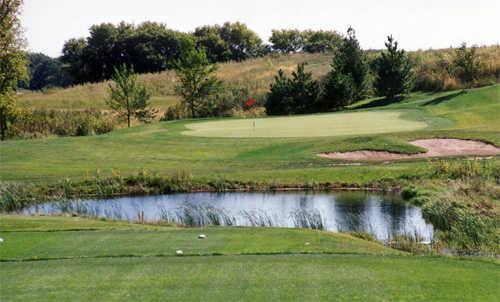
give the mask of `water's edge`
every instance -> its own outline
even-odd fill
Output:
[[[33,206],[22,211],[25,214],[53,214],[70,213],[85,216],[120,220],[153,222],[164,221],[194,226],[213,225],[297,227],[318,229],[336,232],[366,232],[381,240],[387,240],[394,236],[404,234],[418,237],[426,241],[431,241],[433,234],[432,226],[424,221],[419,208],[405,202],[396,194],[384,194],[364,191],[318,192],[289,191],[271,192],[181,193],[165,195],[122,197],[110,199],[92,199],[77,201],[62,201]]]

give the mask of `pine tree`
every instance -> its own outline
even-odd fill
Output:
[[[389,36],[387,41],[385,44],[387,50],[381,53],[381,54],[374,62],[375,79],[374,86],[378,95],[391,99],[398,95],[408,93],[412,87],[414,78],[412,70],[412,65],[405,51],[398,49],[398,42],[394,40],[392,36]]]
[[[305,63],[297,65],[297,70],[293,72],[291,78],[287,77],[282,70],[279,70],[278,74],[275,78],[275,82],[271,84],[270,91],[267,96],[266,105],[266,111],[269,115],[292,114],[299,114],[313,112],[315,109],[320,90],[319,83],[312,78],[312,73],[305,71]]]
[[[293,99],[294,113],[299,114],[312,112],[315,106],[319,95],[320,89],[319,85],[317,81],[313,80],[311,72],[305,72],[305,63],[297,65],[297,70],[292,73],[292,77],[291,82]]]
[[[354,29],[350,27],[348,30],[347,35],[343,40],[341,45],[335,54],[331,65],[332,69],[325,78],[323,85],[323,93],[322,110],[339,109],[365,97],[367,93],[369,74],[369,66],[367,63],[366,57],[357,40]]]

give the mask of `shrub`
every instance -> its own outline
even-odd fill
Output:
[[[347,37],[343,39],[338,50],[336,52],[331,65],[332,69],[326,76],[323,85],[323,104],[324,110],[336,109],[344,107],[354,102],[363,98],[367,95],[368,85],[369,68],[366,57],[357,40],[354,29],[348,28]]]
[[[305,72],[305,64],[304,63],[297,65],[297,70],[293,72],[291,78],[287,77],[282,70],[279,70],[278,74],[275,78],[275,82],[271,85],[265,105],[267,114],[271,115],[290,114],[314,112],[317,106],[317,102],[319,94],[319,86],[318,82],[312,79],[312,73],[308,72]]]
[[[387,50],[381,53],[379,57],[373,61],[373,67],[375,75],[374,87],[378,96],[383,96],[389,99],[391,99],[400,94],[405,94],[411,90],[413,83],[413,78],[412,65],[405,51],[398,48],[398,42],[394,40],[392,36],[389,36],[387,41],[385,44]]]
[[[39,110],[23,110],[19,112],[9,132],[9,137],[28,138],[32,138],[50,135],[67,136],[82,136],[108,133],[114,129],[116,122],[113,116],[95,110],[75,111]]]

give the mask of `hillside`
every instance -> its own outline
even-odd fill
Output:
[[[330,70],[330,62],[333,54],[325,53],[309,54],[299,53],[289,55],[275,55],[249,60],[239,63],[233,62],[221,64],[218,74],[222,79],[239,87],[245,87],[249,89],[251,95],[256,98],[262,97],[267,91],[271,82],[279,69],[291,72],[298,63],[307,62],[306,70],[311,71],[316,78],[323,76]],[[70,109],[77,110],[90,108],[107,109],[104,101],[108,96],[107,83],[90,84],[80,85],[65,89],[58,88],[50,89],[44,92],[25,92],[19,96],[19,104],[25,108],[38,109]],[[456,87],[457,83],[441,75],[438,67],[440,60],[450,61],[453,55],[453,49],[410,52],[410,56],[417,64],[416,70],[422,85],[442,80],[448,89]],[[173,72],[168,71],[156,74],[144,74],[139,77],[152,92],[152,105],[163,110],[178,101],[178,97],[174,95],[175,76]],[[478,48],[478,55],[485,66],[485,73],[497,75],[488,81],[495,83],[500,75],[500,46],[491,46]],[[377,51],[371,51],[367,56],[372,57],[376,55]]]
[[[405,162],[388,165],[371,165],[349,166],[336,165],[330,160],[317,157],[317,153],[334,151],[381,150],[405,153],[414,153],[423,151],[407,142],[413,139],[439,137],[478,139],[500,145],[500,126],[496,117],[500,104],[500,85],[469,90],[466,94],[459,91],[440,93],[416,93],[403,102],[389,105],[381,104],[381,99],[372,99],[359,103],[357,111],[303,116],[302,119],[311,120],[306,125],[310,134],[298,134],[287,137],[251,137],[243,138],[205,137],[186,135],[185,131],[204,120],[199,121],[187,120],[157,123],[114,131],[105,135],[81,137],[54,137],[32,140],[14,140],[1,143],[2,165],[0,178],[4,180],[58,180],[68,177],[82,178],[98,170],[107,175],[114,173],[129,175],[144,169],[164,175],[171,175],[184,171],[205,179],[224,178],[247,181],[252,180],[271,182],[275,181],[290,182],[328,181],[354,183],[365,183],[384,177],[396,177],[407,174],[423,173],[415,167],[425,166],[425,162]],[[326,116],[325,122],[334,123],[339,116],[345,125],[358,125],[347,132],[331,132],[328,136],[314,137],[313,133],[324,127],[316,121],[318,116]],[[387,123],[382,122],[375,128],[370,121],[386,119]],[[283,122],[301,125],[293,122],[294,117],[288,117]],[[410,126],[403,132],[397,128],[400,124]],[[369,118],[358,116],[363,112],[369,112]],[[387,110],[401,114],[384,114]],[[221,119],[230,123],[234,119]],[[422,121],[426,126],[422,130]],[[265,118],[271,121],[276,118]],[[271,133],[275,129],[267,129]]]

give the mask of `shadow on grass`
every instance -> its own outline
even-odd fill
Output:
[[[403,96],[397,96],[393,98],[383,98],[377,99],[371,102],[354,107],[351,109],[363,109],[377,107],[385,106],[402,101],[405,97]]]
[[[420,106],[437,105],[443,102],[448,101],[454,98],[467,93],[465,90],[461,90],[461,91],[436,98],[428,101],[420,105]]]

